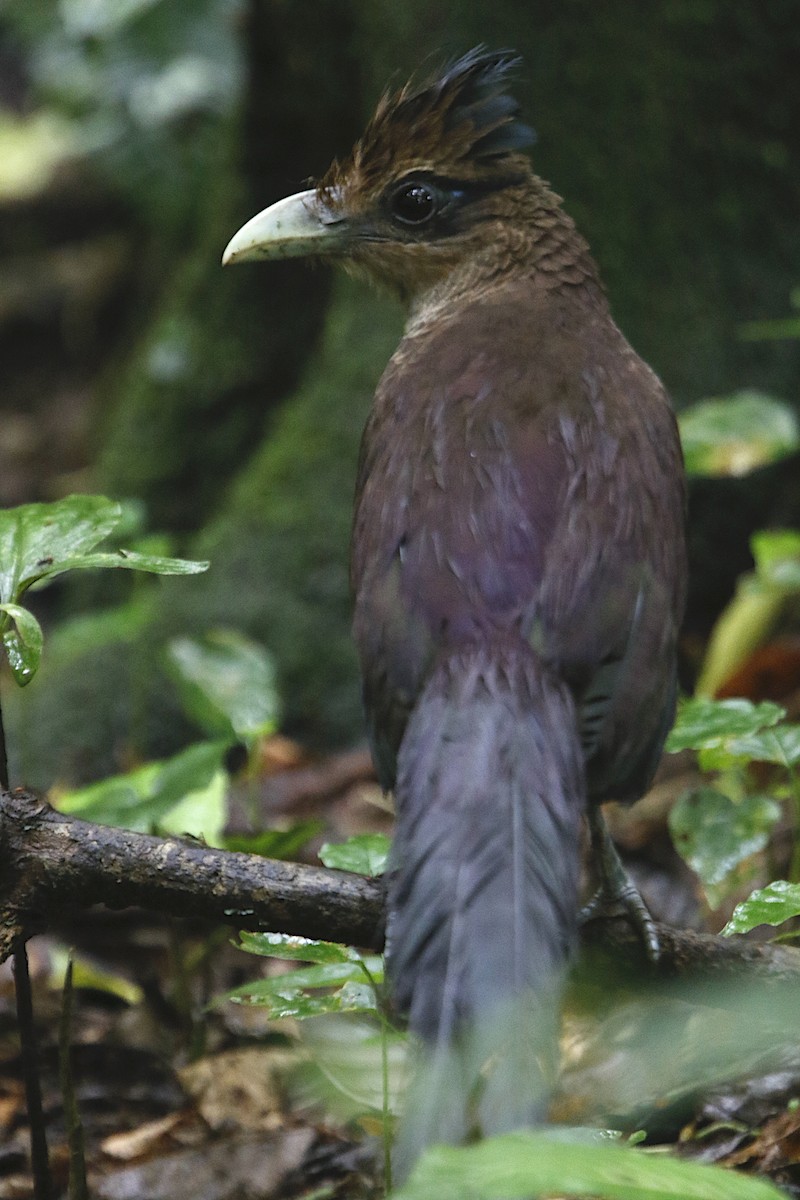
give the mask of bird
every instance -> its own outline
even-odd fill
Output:
[[[478,46],[427,77],[383,94],[359,142],[311,188],[267,206],[232,236],[223,263],[301,256],[333,262],[399,296],[408,312],[403,336],[379,381],[359,452],[351,544],[353,623],[372,753],[381,785],[394,793],[396,820],[387,887],[386,972],[393,1003],[419,1045],[424,1080],[407,1103],[404,1161],[410,1164],[429,1141],[453,1142],[541,1123],[546,1116],[560,999],[579,929],[584,831],[588,824],[604,890],[641,918],[645,939],[657,954],[652,922],[622,869],[602,820],[600,804],[639,799],[653,777],[676,708],[676,643],[686,595],[685,482],[675,417],[666,390],[618,329],[589,247],[549,184],[535,173],[528,151],[535,139],[511,87],[521,61],[514,52]]]

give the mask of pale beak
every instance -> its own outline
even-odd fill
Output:
[[[245,261],[334,254],[340,249],[348,228],[348,222],[335,214],[320,201],[316,191],[308,190],[282,199],[251,218],[232,238],[225,249],[222,259],[223,265]]]

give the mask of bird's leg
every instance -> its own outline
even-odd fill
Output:
[[[591,806],[588,813],[588,819],[593,855],[600,878],[600,887],[580,913],[580,921],[584,923],[600,915],[613,905],[621,905],[641,937],[648,959],[655,964],[660,956],[660,943],[654,921],[641,896],[625,869],[609,833],[601,808],[597,806]]]

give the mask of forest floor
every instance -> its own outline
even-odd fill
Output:
[[[382,1196],[378,1059],[364,1048],[362,1019],[342,1015],[313,1022],[273,1021],[264,1007],[221,999],[230,988],[288,968],[286,963],[242,953],[228,929],[214,929],[137,910],[113,912],[100,908],[65,919],[64,927],[32,940],[29,950],[54,1195],[66,1194],[69,1163],[64,1095],[59,1073],[59,1039],[65,959],[69,948],[75,960],[71,1060],[77,1104],[84,1130],[90,1194],[98,1200],[213,1200]],[[634,987],[579,973],[582,980],[571,989],[564,1023],[562,1079],[552,1116],[561,1123],[646,1131],[648,1145],[669,1146],[693,1158],[766,1174],[792,1195],[800,1195],[800,1054],[784,1051],[776,1056],[747,1054],[724,1066],[707,1055],[730,1017],[713,997]],[[313,863],[321,841],[342,841],[354,833],[390,831],[391,813],[375,782],[366,750],[313,761],[289,741],[276,737],[264,745],[262,777],[233,795],[230,824],[234,831],[316,820],[317,831],[300,856]],[[655,789],[632,810],[610,812],[613,831],[658,919],[696,928],[707,925],[691,876],[670,847],[665,816],[675,795],[697,780],[693,760],[685,755],[666,760]],[[32,1197],[26,1113],[11,971],[5,967],[0,978],[0,1200]],[[333,1043],[351,1060],[340,1077],[328,1051]]]

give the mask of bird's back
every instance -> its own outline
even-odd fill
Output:
[[[671,666],[683,598],[683,488],[675,420],[661,384],[629,346],[610,317],[605,298],[592,281],[544,288],[536,276],[522,276],[450,310],[445,317],[410,329],[383,376],[362,446],[353,537],[352,572],[356,600],[355,632],[364,667],[367,704],[381,732],[381,762],[389,784],[403,723],[439,647],[520,634],[572,686],[579,703],[605,669],[616,689],[613,728],[598,751],[598,793],[635,791],[640,782],[633,768],[657,733],[674,688]],[[653,717],[628,719],[642,704]]]

